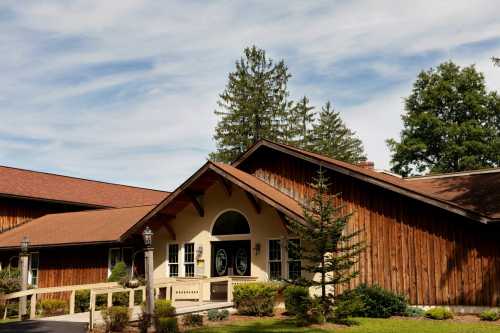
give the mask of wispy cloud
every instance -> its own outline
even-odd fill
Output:
[[[500,90],[500,70],[492,67],[488,57],[500,53],[500,24],[496,1],[420,1],[411,3],[398,1],[291,1],[212,2],[186,1],[86,1],[3,2],[0,6],[0,145],[0,163],[93,178],[171,190],[202,164],[214,145],[211,138],[213,128],[217,120],[213,114],[218,95],[223,89],[227,76],[244,47],[253,44],[265,48],[272,57],[285,59],[292,73],[291,90],[294,97],[308,95],[317,107],[330,99],[364,141],[369,157],[380,167],[388,167],[389,156],[384,139],[399,135],[403,97],[408,95],[412,82],[419,71],[451,58],[463,65],[474,63],[485,72],[489,88]]]

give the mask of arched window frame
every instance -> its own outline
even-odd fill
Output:
[[[231,208],[220,211],[217,215],[216,215],[211,224],[210,231],[211,239],[212,241],[227,240],[233,240],[250,239],[250,237],[252,233],[252,226],[249,219],[247,215],[241,211],[237,209]],[[215,225],[220,216],[229,211],[233,211],[238,213],[242,215],[246,220],[247,223],[249,227],[250,233],[246,234],[223,235],[212,235],[212,232]]]

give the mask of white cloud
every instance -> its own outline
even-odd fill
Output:
[[[213,114],[218,94],[223,90],[228,73],[244,47],[254,43],[267,49],[273,58],[285,58],[293,73],[292,92],[294,96],[309,95],[317,107],[327,100],[361,100],[340,108],[347,121],[363,139],[369,156],[380,167],[388,167],[388,155],[385,139],[399,134],[402,97],[407,95],[417,71],[394,61],[399,57],[422,57],[435,53],[440,54],[423,64],[429,67],[451,57],[464,64],[475,62],[484,71],[491,88],[499,89],[500,70],[489,66],[490,50],[461,54],[453,50],[461,45],[500,37],[500,24],[495,1],[419,1],[410,3],[398,1],[308,2],[301,1],[283,2],[254,1],[250,2],[112,1],[79,1],[11,2],[4,6],[15,14],[0,21],[0,118],[0,163],[158,188],[172,189],[203,163],[213,144],[211,137],[216,118]],[[87,72],[88,65],[132,61],[144,59],[151,61],[151,68],[134,71],[119,71],[112,73]],[[376,78],[360,78],[341,85],[359,71],[373,71]],[[376,91],[367,93],[361,88],[373,83],[369,80],[377,80]],[[500,54],[499,48],[490,51]]]

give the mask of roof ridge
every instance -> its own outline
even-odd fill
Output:
[[[87,178],[70,176],[51,172],[31,170],[22,168],[3,165],[0,165],[0,168],[5,168],[17,170],[27,172],[39,174],[43,174],[52,176],[68,178],[72,179],[85,181],[103,184],[110,185],[121,186],[126,187],[146,190],[159,192],[164,193],[172,193],[169,191],[161,190],[138,186],[130,185],[126,184],[114,183],[107,181],[96,180]]]
[[[407,181],[419,180],[426,179],[445,178],[465,176],[483,174],[496,173],[500,173],[500,167],[496,168],[489,168],[474,170],[469,170],[461,171],[446,173],[440,173],[424,175],[406,177],[402,178]]]

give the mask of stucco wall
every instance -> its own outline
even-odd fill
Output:
[[[262,211],[258,214],[243,191],[237,187],[233,186],[232,196],[228,196],[220,184],[216,183],[208,189],[203,197],[204,217],[200,217],[191,204],[182,211],[170,223],[176,235],[176,241],[173,240],[166,228],[162,227],[155,231],[154,244],[155,251],[154,255],[155,277],[167,277],[166,251],[168,242],[174,242],[180,245],[187,242],[195,242],[195,251],[199,246],[203,246],[203,253],[201,258],[204,262],[203,275],[210,276],[211,241],[216,240],[211,237],[212,225],[219,214],[228,209],[235,209],[247,217],[251,232],[250,236],[230,238],[227,240],[251,239],[251,275],[263,280],[267,279],[268,275],[267,269],[268,239],[284,237],[286,232],[275,209],[261,201]],[[261,249],[259,255],[255,255],[255,243],[260,243]],[[282,249],[282,257],[284,252]]]

